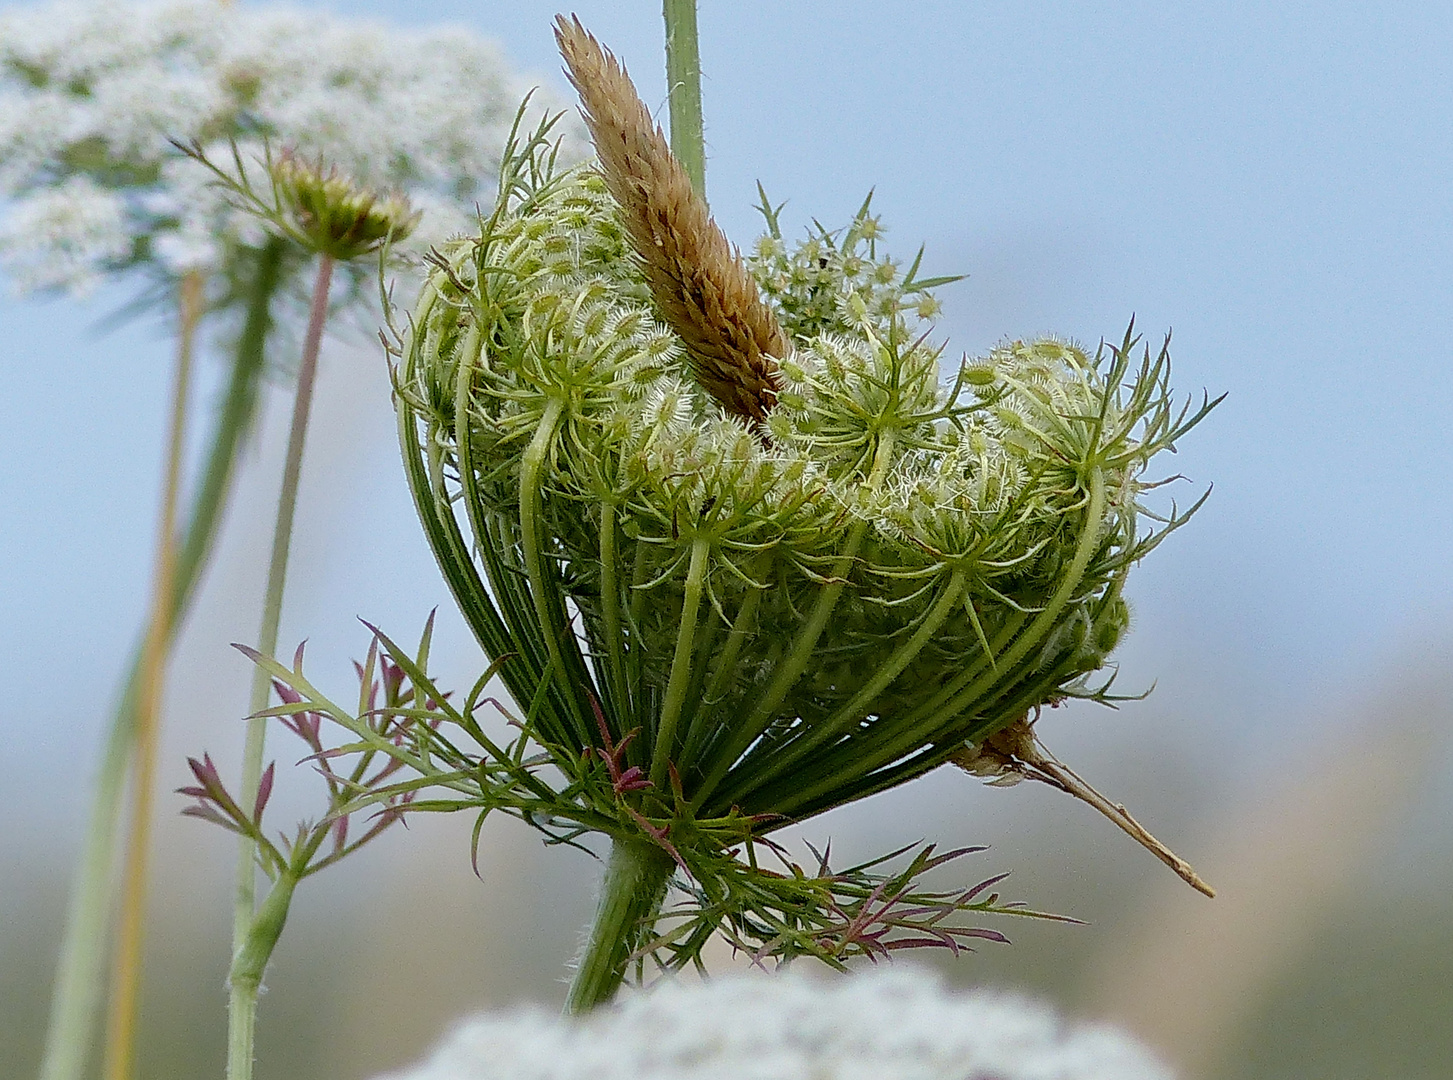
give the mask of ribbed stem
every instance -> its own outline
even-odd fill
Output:
[[[640,841],[614,839],[607,863],[595,918],[568,993],[565,1009],[566,1014],[581,1014],[611,1000],[622,983],[632,954],[650,931],[663,902],[674,863],[664,851]]]
[[[263,657],[276,654],[279,625],[302,461],[331,282],[333,259],[325,254],[319,260],[298,379],[274,531],[258,648]],[[239,796],[240,805],[250,808],[254,804],[261,779],[267,720],[254,715],[267,707],[271,688],[266,670],[259,666],[254,671]],[[252,1063],[251,1020],[247,1019],[245,1033],[233,1032],[233,1022],[256,1010],[257,983],[231,981],[230,988],[228,1079],[250,1080]],[[256,843],[245,837],[239,843],[233,941],[236,956],[249,941],[255,913]]]
[[[705,162],[700,60],[699,55],[696,0],[663,0],[663,10],[666,32],[666,50],[671,150],[683,166],[694,190],[705,200]]]
[[[621,617],[621,602],[619,576],[618,533],[615,505],[607,501],[602,503],[600,539],[602,629],[605,636],[606,654],[604,660],[606,667],[606,677],[603,681],[608,688],[615,711],[622,718],[632,715],[632,708],[625,665],[624,628]]]
[[[650,778],[659,789],[665,785],[675,741],[676,729],[692,673],[695,636],[711,544],[707,538],[698,536],[693,543],[676,642],[666,693],[662,706],[653,755]]]
[[[263,903],[253,915],[236,949],[229,973],[229,1009],[227,1075],[230,1080],[251,1075],[254,1053],[256,1012],[263,974],[285,924],[297,879],[285,870],[275,881]]]
[[[540,632],[544,639],[552,669],[550,676],[568,696],[569,690],[563,652],[558,635],[560,621],[551,605],[557,587],[554,581],[547,578],[543,556],[545,542],[540,533],[540,518],[542,514],[542,491],[545,464],[564,408],[562,399],[551,397],[521,461],[519,504],[521,547],[532,600]]]
[[[795,744],[776,751],[760,770],[753,770],[751,784],[734,794],[743,800],[785,773],[790,773],[817,748],[846,736],[855,729],[875,701],[925,647],[953,609],[957,607],[967,581],[967,572],[961,568],[955,570],[932,609],[924,616],[917,629],[874,673],[872,678],[846,703],[828,717],[820,721]]]
[[[71,890],[39,1080],[79,1080],[84,1075],[101,1002],[124,783],[131,756],[143,658],[138,647],[113,715],[95,785],[82,853]],[[254,416],[271,317],[271,305],[280,284],[284,249],[282,241],[270,241],[259,253],[250,285],[244,327],[238,339],[230,377],[175,566],[168,626],[168,646],[174,640],[208,559],[230,491],[239,449]]]
[[[938,713],[927,715],[894,737],[886,737],[870,752],[865,752],[856,760],[861,776],[886,766],[922,745],[942,722],[942,718],[968,714],[989,700],[996,685],[1009,683],[1025,674],[1015,669],[1029,652],[1040,645],[1052,630],[1061,612],[1080,586],[1084,574],[1102,533],[1105,498],[1104,478],[1099,469],[1092,469],[1090,476],[1083,523],[1074,556],[1056,591],[1031,624],[998,659],[998,664],[961,691]],[[838,782],[831,778],[822,778],[814,782],[801,782],[784,803],[784,812],[794,812],[797,807],[830,790]]]
[[[143,650],[135,726],[135,749],[132,783],[132,809],[105,1054],[103,1071],[108,1080],[130,1080],[134,1070],[152,819],[154,807],[161,704],[168,652],[177,549],[176,522],[196,335],[205,306],[204,279],[198,270],[183,276],[179,292],[179,327],[153,581],[153,597],[150,625]]]

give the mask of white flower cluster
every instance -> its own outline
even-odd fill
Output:
[[[215,0],[162,0],[150,3],[59,3],[0,11],[0,256],[19,290],[59,288],[85,292],[107,272],[137,265],[168,275],[223,266],[229,245],[257,243],[259,225],[230,207],[203,167],[179,154],[168,141],[199,142],[217,163],[230,160],[229,139],[236,139],[246,163],[261,156],[264,140],[310,159],[320,157],[366,185],[405,192],[424,217],[410,244],[420,250],[470,226],[477,202],[491,202],[506,134],[530,83],[511,73],[496,45],[459,26],[409,30],[317,12],[218,4]],[[566,157],[581,157],[583,148],[571,119]]]
[[[1171,1073],[1125,1035],[1107,1027],[1066,1025],[1041,1005],[996,993],[951,994],[923,970],[886,967],[846,978],[818,981],[795,974],[728,978],[695,985],[669,982],[581,1020],[560,1019],[537,1010],[479,1016],[464,1023],[423,1064],[383,1080],[705,1080],[1130,1080],[1169,1080]]]

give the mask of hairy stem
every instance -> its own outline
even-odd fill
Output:
[[[665,30],[671,150],[682,165],[695,191],[702,199],[706,199],[703,117],[701,93],[701,72],[698,41],[696,0],[663,0]]]
[[[624,980],[630,958],[651,927],[661,907],[674,863],[664,851],[641,841],[613,839],[593,924],[568,992],[565,1013],[579,1015],[611,1000]]]
[[[651,781],[659,789],[664,787],[675,739],[676,729],[692,671],[695,635],[706,574],[706,566],[711,547],[710,540],[699,535],[693,543],[676,642],[668,683],[659,721],[650,774]]]
[[[555,582],[547,580],[543,556],[543,540],[540,534],[543,470],[565,404],[559,398],[551,398],[523,457],[520,469],[520,491],[519,498],[521,547],[535,613],[552,668],[551,679],[557,681],[568,698],[569,690],[563,654],[557,631],[562,622],[552,609],[550,601],[555,595]]]
[[[254,1052],[256,1012],[263,974],[285,924],[297,878],[285,869],[274,883],[263,903],[250,917],[246,929],[234,951],[234,958],[229,973],[230,996],[229,1000],[227,1068],[229,1080],[251,1075]]]
[[[646,590],[642,587],[648,579],[649,544],[637,542],[630,589],[628,611],[630,619],[631,645],[626,659],[633,714],[638,721],[648,714],[648,698],[644,675],[642,659],[643,648],[640,631],[644,616]]]
[[[708,733],[717,719],[715,707],[724,695],[733,677],[738,675],[737,660],[745,642],[754,627],[756,612],[766,588],[753,587],[743,602],[730,629],[724,646],[716,657],[715,666],[692,716],[682,750],[682,762],[692,762],[708,740]]]
[[[114,712],[94,788],[82,854],[71,890],[39,1080],[79,1080],[85,1073],[101,1003],[125,777],[131,760],[144,651],[138,647]],[[271,307],[281,280],[284,244],[271,240],[259,253],[248,291],[244,327],[238,339],[229,379],[174,567],[167,626],[168,647],[175,638],[211,551],[233,480],[238,453],[253,418],[264,366],[265,344],[272,322]]]
[[[616,713],[621,719],[633,715],[624,658],[624,629],[621,617],[621,601],[619,580],[618,529],[615,505],[607,501],[601,506],[600,553],[602,581],[601,596],[603,631],[605,635],[607,677],[602,681],[609,690]]]
[[[263,656],[273,657],[276,649],[294,515],[306,435],[316,377],[318,356],[327,310],[334,259],[324,254],[319,260],[298,379],[273,538],[258,649]],[[250,808],[256,800],[262,769],[267,720],[255,715],[267,707],[270,689],[267,671],[259,665],[254,671],[245,742],[239,804]],[[257,982],[230,981],[228,1080],[250,1080],[252,1063],[252,1017],[256,1012]],[[255,912],[256,842],[246,836],[239,842],[233,940],[235,957],[249,941]],[[245,1022],[245,1031],[232,1032],[233,1023]]]
[[[902,672],[928,643],[952,610],[957,607],[967,580],[967,572],[961,568],[955,570],[932,609],[926,614],[916,631],[875,671],[873,677],[846,703],[803,735],[796,745],[774,751],[770,763],[752,773],[752,783],[737,794],[741,799],[769,784],[784,773],[790,773],[815,750],[824,744],[849,735],[878,697]]]
[[[886,732],[876,748],[857,757],[854,764],[861,776],[885,767],[923,742],[948,717],[970,714],[988,700],[997,685],[1011,682],[1023,675],[1016,668],[1030,651],[1041,644],[1051,631],[1059,614],[1070,601],[1078,588],[1103,531],[1105,496],[1104,476],[1098,468],[1090,473],[1083,523],[1073,559],[1056,591],[1031,624],[998,659],[998,666],[983,674],[954,696],[939,714],[927,715],[915,723],[907,723],[894,734]],[[801,782],[784,802],[784,812],[791,812],[839,783],[838,778],[822,777],[814,782]]]
[[[135,747],[132,774],[132,807],[119,926],[119,937],[112,984],[103,1073],[110,1080],[130,1080],[135,1068],[136,1027],[143,947],[151,826],[154,808],[160,714],[169,639],[177,550],[176,523],[196,336],[205,305],[204,279],[198,270],[183,276],[179,291],[178,345],[172,392],[154,572],[152,610],[143,652],[134,730]]]

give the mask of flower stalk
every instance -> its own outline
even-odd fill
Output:
[[[100,1009],[112,911],[114,871],[118,861],[125,780],[132,761],[145,651],[138,648],[113,714],[95,785],[83,848],[70,898],[40,1072],[41,1080],[79,1080],[84,1074]],[[166,630],[168,649],[182,624],[212,550],[236,471],[237,458],[256,411],[274,302],[281,284],[284,248],[281,240],[270,240],[256,251],[246,274],[244,323],[235,344],[231,372],[174,563]]]
[[[150,622],[142,655],[141,680],[136,713],[132,778],[132,809],[125,862],[118,945],[112,983],[104,1072],[108,1080],[130,1080],[135,1070],[136,1035],[160,721],[176,574],[177,548],[176,523],[196,336],[205,308],[205,280],[198,271],[184,275],[180,285],[177,359],[173,379],[162,501],[160,509]]]
[[[248,924],[237,943],[228,976],[229,990],[227,1060],[227,1080],[250,1077],[254,1055],[257,1004],[266,967],[284,928],[297,878],[285,869],[278,874],[261,906],[249,915]]]
[[[319,255],[293,408],[273,536],[258,648],[263,655],[272,656],[276,651],[299,482],[334,263],[332,254]],[[248,1080],[252,1074],[254,1021],[265,955],[259,963],[255,955],[264,941],[256,936],[256,882],[258,847],[253,837],[244,835],[239,842],[233,928],[234,963],[229,979],[229,1028],[227,1077],[231,1080]],[[257,715],[267,709],[271,685],[267,673],[259,667],[254,672],[245,739],[240,791],[243,806],[257,801],[263,767],[267,720]],[[267,904],[282,904],[282,912],[271,919],[280,933],[291,891],[280,893],[275,885]],[[265,940],[269,956],[276,934]]]
[[[691,185],[701,199],[706,201],[704,133],[696,0],[662,0],[665,25],[665,43],[669,104],[671,149],[690,179]]]
[[[566,1014],[582,1014],[610,1001],[622,984],[637,948],[651,938],[650,930],[663,903],[674,864],[663,850],[637,841],[617,839],[612,842],[600,890],[597,911],[568,992],[565,1008]]]

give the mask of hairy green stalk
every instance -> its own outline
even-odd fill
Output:
[[[661,711],[650,774],[651,782],[661,789],[666,783],[677,727],[692,672],[693,648],[711,543],[706,536],[698,536],[693,543],[677,636],[666,692]]]
[[[603,633],[605,637],[607,673],[605,684],[616,712],[622,716],[632,715],[623,648],[624,628],[621,617],[617,559],[618,531],[615,504],[604,502],[601,509],[600,547],[602,580],[601,592]]]
[[[666,29],[666,53],[669,105],[671,150],[683,166],[693,188],[704,200],[706,196],[703,117],[696,0],[663,0],[663,13]]]
[[[284,927],[297,878],[285,869],[277,878],[262,905],[250,916],[247,928],[236,948],[229,975],[230,994],[227,1057],[229,1078],[251,1075],[255,1039],[256,1007],[266,966]]]
[[[121,803],[135,739],[136,712],[142,677],[142,646],[138,644],[112,719],[94,788],[86,834],[68,908],[39,1080],[79,1080],[85,1073],[100,1010],[109,945],[110,919],[121,822]],[[169,650],[186,615],[211,552],[235,474],[238,455],[256,411],[274,299],[281,283],[284,244],[271,240],[258,252],[248,289],[244,325],[236,343],[230,378],[212,434],[197,493],[193,498],[183,538],[175,560],[166,625],[166,644]]]
[[[695,763],[698,752],[706,742],[712,723],[717,719],[715,706],[719,704],[733,677],[738,674],[737,662],[744,644],[755,627],[755,619],[765,587],[754,587],[748,594],[728,632],[725,644],[717,658],[711,675],[694,707],[681,755],[683,766]]]
[[[535,612],[544,639],[553,673],[552,678],[564,684],[566,669],[557,629],[563,622],[552,603],[558,604],[554,583],[547,579],[543,559],[543,540],[540,533],[542,471],[564,408],[564,401],[554,396],[549,402],[521,462],[519,503],[521,546]]]
[[[820,721],[792,747],[774,757],[771,763],[752,773],[752,785],[737,794],[744,795],[793,770],[819,747],[849,733],[860,721],[873,702],[902,672],[932,638],[947,617],[958,605],[967,581],[967,572],[961,568],[954,571],[935,605],[925,616],[914,633],[876,670],[873,677],[853,697],[830,716]]]
[[[663,901],[674,863],[664,851],[643,842],[613,839],[594,921],[568,992],[565,1013],[578,1015],[610,1001],[622,984],[633,953],[647,935]]]
[[[1052,628],[1055,620],[1078,588],[1101,535],[1105,500],[1104,479],[1099,469],[1091,471],[1085,511],[1085,521],[1072,562],[1059,587],[1035,620],[1019,637],[1000,660],[1000,667],[985,673],[957,694],[944,709],[944,713],[951,716],[969,712],[988,697],[996,682],[1005,677],[1002,673],[1012,671],[1031,649],[1041,644]],[[858,766],[864,773],[887,765],[920,742],[936,717],[926,717],[873,752],[859,755]],[[802,782],[786,801],[789,813],[831,787],[832,779],[824,778],[815,782]],[[975,736],[983,737],[993,733],[991,728]],[[1052,677],[1045,677],[1046,684],[1052,682]]]
[[[617,838],[612,845],[595,920],[567,997],[566,1012],[579,1015],[611,999],[623,981],[630,956],[664,900],[673,864],[663,850]],[[705,163],[696,0],[663,0],[670,111],[671,150],[682,163],[695,191],[705,199]],[[660,714],[651,775],[657,786],[663,786],[676,726],[690,681],[693,643],[710,545],[705,539],[694,543],[672,668]],[[640,687],[639,657],[632,651],[629,681],[632,691]],[[619,636],[609,644],[612,671],[620,671]],[[538,547],[526,535],[524,545],[527,561],[538,558]],[[632,594],[632,614],[635,618],[641,591]],[[547,415],[539,430],[553,429],[553,418]],[[528,529],[534,515],[522,513],[522,526]],[[558,664],[556,643],[550,640],[552,659]],[[614,519],[610,519],[610,546],[614,544]],[[524,507],[526,476],[522,476],[522,511]],[[526,452],[525,470],[531,469],[531,452]],[[644,699],[631,702],[638,710],[646,706]],[[637,565],[635,577],[639,580],[643,566]],[[552,626],[541,612],[543,627]],[[618,614],[611,620],[619,628]]]
[[[302,461],[316,378],[318,357],[326,317],[334,259],[326,254],[320,256],[299,372],[273,538],[258,650],[265,657],[276,654],[281,612]],[[239,843],[233,941],[235,959],[229,977],[228,1080],[251,1080],[255,1016],[261,975],[267,957],[256,963],[247,947],[254,939],[257,843],[248,836]],[[253,806],[260,784],[267,720],[256,715],[268,706],[271,678],[260,664],[255,669],[247,725],[240,790],[241,806]],[[290,889],[277,924],[280,933]],[[268,945],[268,954],[276,940],[275,934]],[[276,887],[269,896],[269,904],[278,891]]]

